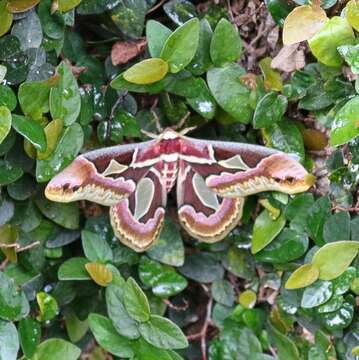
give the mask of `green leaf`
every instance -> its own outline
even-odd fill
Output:
[[[182,266],[184,262],[184,248],[183,243],[179,229],[167,218],[165,218],[164,226],[160,234],[159,238],[154,246],[146,252],[149,257],[160,262],[168,265],[177,266]]]
[[[0,37],[7,33],[11,26],[13,21],[13,15],[6,9],[7,1],[5,0],[1,0],[0,3],[0,17],[2,20],[0,24]]]
[[[304,264],[297,269],[291,274],[286,283],[285,286],[286,289],[297,289],[309,286],[310,285],[316,281],[319,277],[319,269],[315,266],[312,264]]]
[[[256,107],[253,119],[253,127],[256,129],[265,128],[269,128],[275,123],[279,122],[282,118],[285,113],[287,108],[288,102],[286,97],[282,95],[278,95],[274,92],[270,92],[260,99]]]
[[[89,261],[85,258],[79,257],[73,257],[63,262],[59,268],[58,272],[58,276],[59,280],[91,280],[91,278],[85,268],[85,264]]]
[[[13,114],[12,119],[12,127],[20,134],[26,139],[30,141],[35,147],[41,151],[45,151],[47,147],[46,137],[43,129],[41,125],[37,122],[31,119],[24,116]]]
[[[98,261],[103,262],[112,261],[113,257],[112,251],[108,243],[101,238],[101,235],[85,230],[83,230],[81,234],[82,241],[82,245],[84,250],[85,255],[89,260],[94,262]]]
[[[160,57],[161,52],[166,41],[172,32],[169,28],[157,21],[151,19],[146,22],[146,36],[148,49],[150,54],[152,58],[156,58]]]
[[[19,342],[17,330],[14,324],[10,322],[6,322],[0,319],[0,359],[5,360],[16,360],[19,348]]]
[[[323,315],[323,322],[326,329],[330,331],[336,331],[344,329],[350,325],[353,319],[354,311],[353,305],[348,302],[344,302],[342,306],[337,310],[336,311],[327,313]]]
[[[0,84],[0,106],[4,106],[8,107],[9,110],[12,111],[16,108],[17,104],[17,99],[15,94],[12,89],[8,86]],[[0,52],[1,50],[1,44],[0,45]],[[1,38],[0,41],[1,42]]]
[[[198,76],[204,74],[208,70],[212,63],[210,55],[210,46],[213,33],[211,27],[209,23],[206,19],[201,19],[200,24],[199,41],[196,53],[194,57],[188,67],[192,74]]]
[[[36,177],[38,182],[44,182],[49,180],[55,175],[62,170],[68,165],[72,162],[79,152],[83,144],[84,138],[83,130],[79,124],[76,123],[66,128],[66,129],[63,133],[55,149],[51,155],[47,158],[42,160],[37,161],[36,173]]]
[[[323,280],[331,280],[336,278],[342,274],[346,270],[357,255],[359,250],[359,242],[353,241],[336,241],[338,242],[329,243],[320,248],[314,255],[312,260],[312,264],[318,268],[320,272],[319,278]]]
[[[123,282],[121,286],[117,285],[110,284],[106,289],[106,300],[107,310],[109,317],[112,321],[113,325],[119,334],[126,337],[130,339],[137,339],[140,335],[138,328],[138,323],[130,317],[125,307],[123,298],[125,289],[122,286],[125,286],[125,282],[122,278]]]
[[[115,25],[120,29],[122,33],[128,36],[133,38],[137,38],[141,36],[143,31],[145,17],[147,8],[147,4],[145,0],[120,0],[114,3],[118,6],[111,10],[111,18]]]
[[[61,12],[65,13],[71,10],[80,4],[81,0],[58,0],[59,10]]]
[[[10,131],[11,127],[12,118],[10,110],[5,106],[0,106],[0,144],[2,143]]]
[[[309,308],[313,308],[325,303],[330,299],[333,294],[333,286],[331,282],[319,280],[307,287],[304,290],[301,302],[301,307],[309,309]]]
[[[359,135],[359,125],[358,121],[359,117],[359,96],[356,96],[348,101],[337,113],[333,122],[330,137],[330,144],[334,146],[342,145],[355,138]]]
[[[345,294],[350,288],[353,281],[356,277],[357,273],[356,268],[352,267],[349,267],[344,273],[337,278],[332,281],[334,289],[335,294],[340,295]]]
[[[184,360],[181,358],[172,358],[167,350],[163,349],[160,349],[150,344],[141,337],[133,343],[133,351],[134,351],[136,355],[135,359],[142,360]]]
[[[337,48],[337,49],[339,53],[344,59],[349,66],[351,67],[351,71],[355,74],[359,74],[359,66],[358,62],[359,52],[359,45],[343,45]]]
[[[48,200],[43,196],[36,198],[36,204],[44,216],[67,229],[73,230],[79,228],[79,209],[76,203],[56,203]]]
[[[354,0],[352,0],[348,2],[345,8],[346,12],[346,17],[351,26],[357,31],[359,31],[359,10],[358,3]]]
[[[168,66],[167,62],[161,59],[157,58],[151,58],[142,61],[134,65],[123,73],[123,76],[125,80],[131,83],[143,85],[141,84],[150,84],[159,81],[164,78],[168,71]]]
[[[311,236],[314,240],[316,244],[320,246],[324,244],[323,231],[324,224],[326,220],[329,216],[331,211],[331,204],[329,198],[326,196],[318,198],[313,206],[308,209],[307,220],[307,225],[309,232]]]
[[[41,338],[41,327],[39,323],[35,320],[29,317],[20,320],[18,327],[21,347],[24,354],[27,358],[31,358],[35,352],[37,347],[40,342]]]
[[[256,219],[253,227],[252,246],[251,250],[253,254],[257,253],[271,243],[275,238],[281,231],[285,225],[285,219],[283,214],[274,220],[271,217],[269,212],[265,208],[261,213]]]
[[[79,115],[81,106],[81,100],[78,85],[76,79],[72,73],[68,65],[63,62],[57,67],[57,74],[60,75],[60,79],[56,85],[56,86],[51,89],[50,94],[50,107],[51,115],[54,120],[58,118],[63,120],[66,126],[68,126],[74,123]]]
[[[254,259],[250,252],[244,249],[240,249],[235,246],[231,246],[227,252],[223,261],[223,265],[225,269],[234,274],[238,277],[243,278],[248,280],[252,279],[255,274],[255,268]]]
[[[180,328],[168,319],[155,315],[151,315],[150,319],[145,322],[140,324],[139,329],[141,334],[147,342],[159,348],[166,349],[180,349],[185,348],[189,345],[187,339],[182,332]]]
[[[82,339],[87,332],[89,328],[87,320],[83,321],[79,320],[75,313],[74,312],[70,312],[66,314],[65,318],[65,322],[66,330],[70,340],[74,343],[75,343]]]
[[[330,300],[323,304],[318,307],[317,311],[321,314],[332,312],[337,310],[340,308],[344,301],[344,298],[341,296],[334,294],[331,298]]]
[[[36,296],[37,301],[40,311],[40,313],[38,317],[39,321],[44,321],[51,320],[58,314],[59,310],[58,305],[56,299],[49,294],[48,294],[44,292],[38,292]]]
[[[333,242],[337,241],[341,239],[350,239],[350,217],[349,213],[342,211],[329,216],[324,224],[323,231],[323,235],[325,242]]]
[[[213,282],[212,285],[211,289],[212,295],[215,301],[221,304],[229,307],[233,305],[235,298],[235,296],[232,284],[228,281],[223,279],[218,279]]]
[[[337,50],[338,46],[352,44],[354,43],[354,34],[351,27],[345,18],[334,16],[327,21],[321,28],[308,42],[310,48],[314,56],[322,63],[329,66],[337,67],[341,65],[342,60]]]
[[[81,353],[81,349],[69,342],[62,339],[54,338],[46,340],[39,345],[38,346],[33,358],[37,360],[47,360],[50,353],[52,358],[56,359],[77,360]]]
[[[199,38],[199,20],[195,18],[188,21],[174,31],[168,38],[165,43],[160,56],[163,60],[167,61],[169,66],[170,72],[175,73],[179,72],[187,66],[191,61],[195,55],[198,46]]]
[[[128,358],[134,355],[128,339],[118,334],[112,324],[111,320],[101,315],[92,313],[88,318],[90,328],[96,340],[99,344],[101,346],[112,354],[116,356]]]
[[[197,12],[196,8],[194,4],[187,0],[170,0],[164,4],[163,9],[167,15],[171,18],[172,21],[179,25],[183,24],[187,21],[197,16]]]
[[[185,278],[178,274],[172,269],[165,268],[160,264],[144,256],[141,259],[139,269],[139,275],[142,282],[146,285],[151,287],[154,294],[161,297],[167,297],[172,296],[184,290],[187,286],[187,282]]]
[[[287,153],[291,153],[296,154],[303,162],[305,157],[304,144],[303,137],[299,129],[293,121],[287,120],[274,125],[270,128],[266,129],[267,134],[268,132],[269,142],[270,146],[277,149]]]
[[[268,324],[269,335],[277,349],[279,359],[282,360],[300,360],[300,354],[298,349],[296,345],[290,338],[283,334],[270,324]]]
[[[139,322],[144,322],[149,320],[150,316],[150,310],[149,303],[146,296],[142,290],[133,278],[129,278],[126,283],[125,291],[123,296],[124,304],[129,315],[135,320]]]
[[[197,252],[186,257],[184,265],[178,269],[180,273],[189,278],[198,282],[206,283],[210,283],[214,281],[223,277],[224,271],[222,267],[218,261],[213,254],[206,252]]]
[[[19,39],[15,36],[11,35],[7,35],[5,36],[0,38],[0,60],[4,61],[5,60],[13,56],[21,51]]]
[[[253,111],[251,107],[250,92],[240,81],[241,76],[245,74],[245,72],[241,66],[235,63],[229,64],[221,68],[212,68],[207,73],[207,82],[212,95],[220,106],[237,121],[244,123],[248,123],[252,117]]]
[[[44,33],[49,37],[53,39],[62,39],[64,35],[65,25],[65,21],[64,17],[60,12],[56,11],[57,12],[52,12],[52,0],[42,0],[39,4],[38,9],[38,13]]]
[[[17,180],[23,175],[23,170],[19,167],[14,166],[8,162],[0,160],[0,185],[6,185],[16,181]]]
[[[213,34],[210,46],[210,55],[214,65],[219,67],[229,62],[233,62],[237,61],[240,57],[242,48],[242,44],[241,39],[237,30],[226,18],[222,18],[217,24]]]
[[[255,306],[257,298],[256,293],[252,290],[246,290],[242,292],[239,297],[239,302],[244,308],[249,309],[253,308]]]

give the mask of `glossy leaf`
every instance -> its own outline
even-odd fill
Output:
[[[327,244],[320,248],[314,255],[312,260],[312,264],[318,268],[320,272],[319,278],[323,280],[331,280],[336,278],[342,274],[346,270],[357,255],[359,250],[359,242],[351,241],[339,241]]]
[[[125,307],[130,316],[135,320],[139,322],[144,322],[149,320],[150,316],[150,309],[148,301],[146,296],[142,290],[133,278],[129,278],[126,283],[126,285],[123,297]]]
[[[24,354],[27,358],[31,358],[35,352],[37,347],[40,342],[41,338],[41,328],[39,323],[35,320],[29,317],[20,320],[18,327],[20,342],[21,348]]]
[[[256,294],[254,291],[250,290],[246,290],[242,292],[239,297],[239,302],[244,308],[249,309],[253,308],[255,305],[257,298]]]
[[[150,84],[156,82],[164,78],[168,71],[168,66],[167,62],[161,59],[157,58],[150,58],[152,59],[147,59],[140,62],[134,65],[130,68],[124,72],[123,76],[125,80],[131,83],[143,85],[141,84]]]
[[[91,263],[87,263],[86,262],[85,267],[87,271],[90,275],[94,282],[100,286],[104,287],[108,286],[111,282],[113,277],[112,273],[106,266],[106,265],[93,262]]]
[[[19,236],[18,229],[14,226],[9,223],[1,226],[0,227],[0,239],[1,244],[9,244],[7,245],[15,244],[17,241]],[[17,256],[16,249],[13,247],[4,247],[0,246],[0,248],[1,252],[5,255],[8,260],[15,263],[17,262]]]
[[[56,0],[58,1],[59,11],[65,13],[71,10],[80,4],[81,0]]]
[[[150,319],[145,322],[140,324],[139,329],[141,334],[147,342],[157,347],[165,349],[180,349],[188,347],[188,341],[178,326],[176,325],[168,319],[155,315],[151,315]]]
[[[210,53],[212,61],[215,66],[220,66],[228,62],[235,62],[240,58],[242,46],[241,40],[237,30],[229,21],[225,19],[221,19],[218,23],[215,29],[211,40],[210,49]]]
[[[52,154],[56,147],[62,133],[63,129],[63,121],[60,119],[56,119],[49,122],[44,129],[45,134],[47,143],[47,147],[46,151],[43,152],[39,151],[37,153],[37,159],[42,160],[46,159]]]
[[[153,20],[148,20],[146,24],[146,36],[148,49],[150,54],[152,58],[159,58],[164,45],[166,41],[172,32],[169,28],[157,21]]]
[[[286,111],[288,102],[286,97],[282,95],[278,95],[274,92],[270,92],[260,99],[260,100],[257,104],[253,119],[253,125],[255,129],[271,127],[275,123],[280,121]]]
[[[279,72],[273,69],[271,66],[272,59],[268,57],[265,58],[259,61],[259,65],[262,73],[264,77],[264,84],[266,88],[267,89],[275,91],[282,91],[283,87],[283,83]]]
[[[42,127],[39,123],[31,119],[24,116],[18,115],[13,114],[12,119],[12,127],[20,134],[34,145],[36,149],[38,149],[41,151],[45,151],[47,148],[46,136]]]
[[[332,130],[330,136],[330,141],[331,145],[336,146],[341,145],[353,139],[359,135],[358,113],[359,105],[359,97],[357,96],[348,101],[337,113],[334,121],[332,125]]]
[[[65,324],[67,332],[68,335],[70,340],[74,343],[75,343],[82,339],[87,332],[89,328],[87,320],[83,321],[79,320],[77,316],[72,312],[69,313],[65,315]]]
[[[354,0],[350,0],[346,5],[345,10],[346,8],[346,17],[351,26],[357,31],[359,30],[359,8],[358,3]]]
[[[240,65],[233,63],[234,64],[229,64],[221,68],[212,68],[207,73],[207,80],[210,91],[217,102],[226,112],[239,122],[248,123],[252,117],[253,111],[250,105],[250,91],[241,83],[240,78],[244,73],[244,71]]]
[[[111,249],[107,242],[103,240],[99,234],[85,230],[83,230],[81,234],[82,241],[82,245],[84,250],[85,255],[89,260],[94,262],[98,261],[102,262],[111,261],[113,258],[113,254]]]
[[[61,264],[58,271],[58,276],[59,280],[90,280],[91,278],[88,273],[85,267],[85,266],[88,262],[88,260],[84,258],[80,257],[74,257],[70,259],[69,259]]]
[[[2,143],[8,134],[10,132],[12,119],[10,110],[5,106],[0,106],[0,144]]]
[[[70,69],[63,61],[57,68],[57,72],[60,77],[60,79],[56,85],[56,86],[51,89],[50,94],[50,108],[51,114],[54,119],[62,119],[67,127],[68,126],[75,122],[80,112],[81,104],[81,100],[78,87],[77,82]]]
[[[175,30],[167,39],[161,52],[160,57],[168,63],[170,72],[175,73],[179,72],[187,66],[191,61],[195,55],[198,46],[199,38],[199,20],[195,18],[188,21],[184,24]]]
[[[5,0],[1,0],[0,3],[0,17],[2,20],[0,24],[0,37],[7,33],[9,30],[12,24],[13,20],[13,15],[9,11],[7,8],[7,1]]]
[[[7,9],[13,13],[24,12],[36,6],[40,1],[41,0],[8,0],[7,3]]]
[[[331,282],[318,280],[313,284],[309,286],[304,290],[301,302],[301,306],[304,308],[313,308],[318,306],[324,303],[330,299],[333,294],[333,287]]]
[[[40,313],[38,317],[39,321],[45,321],[53,319],[58,313],[59,309],[58,310],[58,305],[56,299],[49,294],[48,294],[44,292],[38,292],[36,296],[37,301],[40,311]]]
[[[15,326],[13,323],[4,321],[0,319],[0,341],[1,345],[0,350],[0,359],[13,360],[17,360],[17,355],[19,348],[19,343],[18,334]]]
[[[303,41],[311,39],[321,28],[327,20],[326,12],[318,6],[305,5],[294,8],[291,12],[286,18],[284,22],[283,31],[283,41],[284,45],[289,45],[297,43]]]
[[[50,353],[52,357],[59,359],[64,358],[68,360],[74,360],[78,359],[81,353],[81,349],[69,342],[62,339],[54,338],[43,341],[39,346],[38,346],[34,355],[34,358],[38,360],[47,360]]]
[[[319,269],[315,266],[312,264],[304,264],[297,269],[291,274],[286,283],[285,286],[286,289],[297,289],[309,286],[316,281],[319,277]]]
[[[90,314],[88,319],[90,328],[96,340],[104,349],[108,351],[114,355],[121,357],[133,357],[133,352],[127,339],[117,333],[110,320],[102,315],[94,314]]]
[[[338,46],[352,44],[354,43],[354,34],[352,29],[346,19],[334,16],[324,24],[324,26],[317,32],[315,36],[310,39],[308,43],[313,54],[319,61],[326,65],[336,67],[341,66],[342,60],[337,50]]]
[[[251,249],[253,254],[257,253],[264,248],[273,241],[276,236],[280,233],[283,228],[285,224],[285,219],[283,215],[282,215],[275,220],[273,220],[267,210],[263,210],[260,215],[256,218],[253,229],[252,243],[252,247]]]

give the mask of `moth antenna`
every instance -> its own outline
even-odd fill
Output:
[[[189,127],[184,129],[180,132],[181,135],[185,135],[190,132],[196,129],[198,127],[194,126],[193,127]]]
[[[184,117],[180,120],[178,124],[172,127],[172,129],[176,131],[177,130],[183,127],[186,121],[189,117],[191,113],[189,112],[187,112]]]
[[[151,132],[149,132],[145,130],[141,129],[141,132],[148,137],[153,139],[157,139],[158,137],[158,135]]]
[[[156,126],[158,132],[161,133],[163,132],[163,129],[160,123],[160,120],[157,114],[154,110],[151,110],[152,115],[153,115]]]

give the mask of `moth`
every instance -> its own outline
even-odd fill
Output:
[[[179,222],[192,237],[204,242],[212,243],[223,239],[238,223],[241,219],[245,196],[264,191],[277,191],[289,194],[293,194],[305,191],[313,184],[313,178],[295,158],[279,151],[260,146],[241,143],[201,140],[184,136],[188,130],[178,132],[170,128],[165,130],[159,135],[153,135],[154,139],[141,143],[114,146],[89,152],[79,156],[66,168],[49,182],[44,192],[48,199],[59,202],[69,202],[79,200],[88,200],[110,207],[110,219],[115,234],[121,242],[138,252],[144,252],[153,245],[159,236],[164,220],[167,195],[176,184]]]

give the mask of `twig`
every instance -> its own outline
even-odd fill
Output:
[[[206,349],[207,346],[206,341],[207,332],[208,328],[211,323],[211,315],[212,309],[213,299],[210,295],[206,310],[206,316],[200,332],[186,336],[189,341],[194,341],[200,339],[202,358],[202,360],[207,360]]]
[[[161,0],[160,2],[155,5],[146,12],[147,15],[155,11],[164,4],[167,0]]]
[[[231,5],[231,4],[230,0],[227,0],[227,7],[231,22],[232,22],[234,25],[235,21],[232,10]]]
[[[347,208],[339,205],[334,205],[332,208],[332,210],[339,210],[349,212],[358,212],[359,214],[359,207],[355,206],[356,207],[351,207]]]
[[[162,302],[168,306],[168,307],[173,309],[177,311],[183,311],[187,310],[189,305],[187,300],[183,300],[184,304],[185,305],[175,305],[170,301],[167,299],[163,299]]]
[[[0,243],[0,248],[15,248],[15,251],[18,253],[32,248],[36,246],[40,245],[40,241],[36,241],[32,243],[23,247],[21,247],[21,245],[17,243],[9,244]]]

